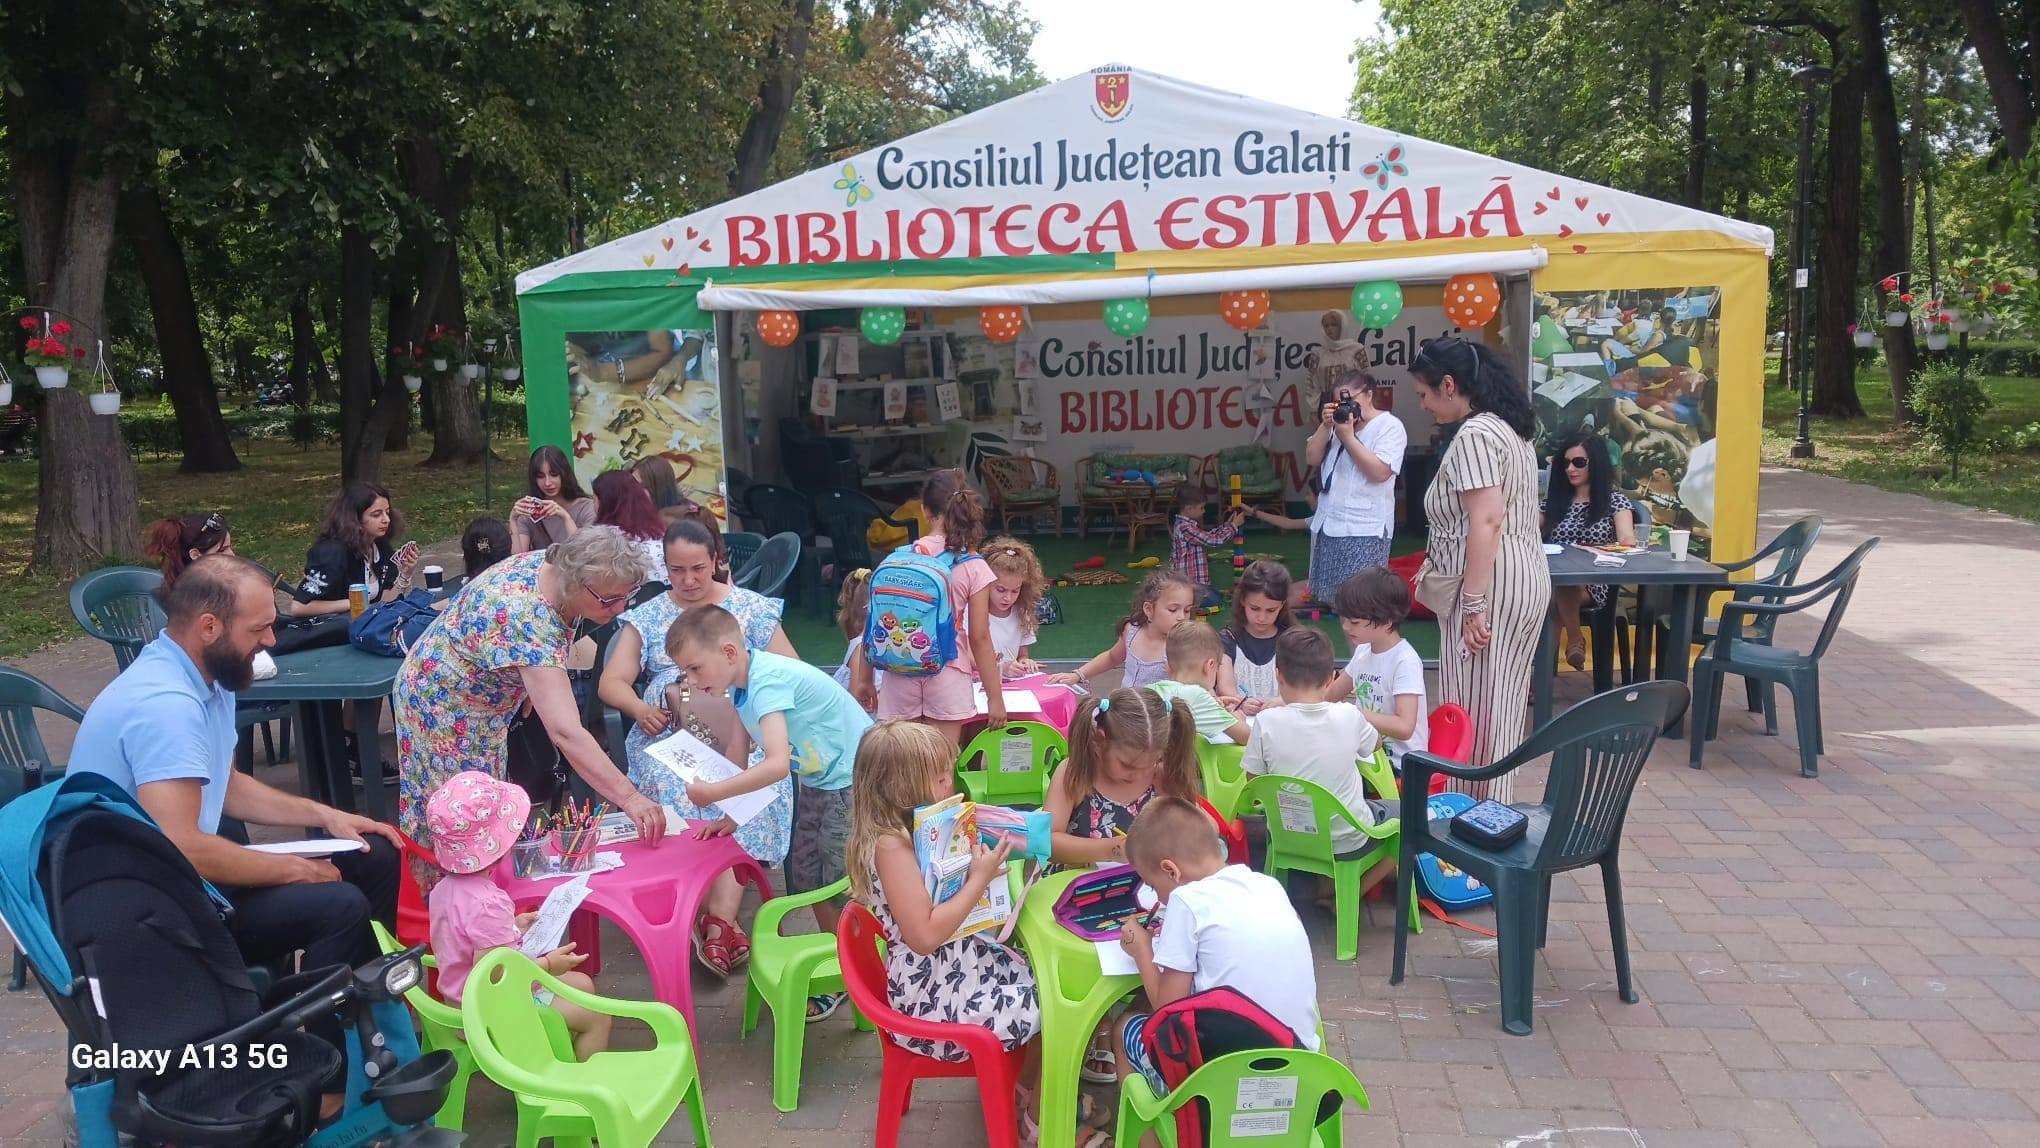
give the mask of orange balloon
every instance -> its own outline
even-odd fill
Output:
[[[1501,301],[1501,289],[1494,275],[1482,273],[1455,276],[1446,283],[1443,293],[1443,309],[1447,318],[1463,330],[1482,327],[1492,320],[1498,312]]]
[[[1260,327],[1272,308],[1269,291],[1256,289],[1221,293],[1219,297],[1221,314],[1225,322],[1233,328],[1246,331]]]
[[[801,327],[798,313],[791,311],[764,311],[756,316],[756,327],[760,337],[769,347],[782,348],[789,346],[799,337]]]
[[[981,326],[987,338],[996,343],[1009,343],[1014,341],[1025,327],[1026,313],[1024,308],[1017,306],[998,305],[982,307],[980,315]]]

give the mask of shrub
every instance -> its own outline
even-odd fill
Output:
[[[1977,443],[1979,418],[1990,408],[1990,401],[1973,374],[1944,363],[1935,363],[1918,373],[1912,382],[1911,401],[1923,418],[1925,433],[1949,460],[1951,479],[1959,479],[1959,462],[1962,454]]]

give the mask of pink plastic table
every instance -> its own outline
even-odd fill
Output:
[[[1036,674],[1018,678],[1007,679],[1001,684],[1005,691],[1032,691],[1042,707],[1038,713],[1012,712],[1008,714],[1009,721],[1032,720],[1048,724],[1066,736],[1078,702],[1078,695],[1068,687],[1050,684],[1047,674]],[[983,719],[977,719],[981,729]]]
[[[677,1008],[694,1031],[691,973],[692,928],[712,881],[724,871],[734,871],[739,881],[756,887],[761,899],[771,898],[771,886],[761,866],[729,837],[698,839],[694,832],[704,823],[690,822],[686,828],[667,835],[656,847],[632,841],[598,849],[623,854],[623,867],[591,875],[590,893],[575,916],[571,937],[592,960],[582,968],[595,971],[595,918],[608,918],[632,939],[650,972],[654,997]],[[507,866],[497,867],[498,881],[522,911],[537,907],[562,879],[534,881],[516,878]]]

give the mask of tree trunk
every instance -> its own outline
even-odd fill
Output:
[[[1814,358],[1809,401],[1809,411],[1825,417],[1860,418],[1866,415],[1856,388],[1857,353],[1847,328],[1861,320],[1857,308],[1861,238],[1863,78],[1861,69],[1843,60],[1829,87],[1824,187],[1825,209],[1814,212],[1821,226],[1815,241]]]
[[[301,287],[293,294],[289,310],[292,343],[291,360],[291,379],[292,401],[301,408],[307,408],[316,399],[323,402],[332,401],[332,386],[330,376],[317,335],[316,319],[311,304],[309,285]]]
[[[1873,154],[1872,183],[1876,190],[1877,214],[1874,249],[1878,274],[1887,275],[1907,270],[1910,261],[1909,222],[1906,209],[1903,145],[1884,36],[1880,0],[1855,0],[1854,23],[1866,88],[1866,107]],[[1907,422],[1918,422],[1908,390],[1919,359],[1911,326],[1882,328],[1895,417]],[[1901,275],[1901,291],[1915,290],[1909,274]]]
[[[1706,179],[1709,155],[1708,117],[1709,113],[1709,84],[1704,53],[1694,59],[1689,78],[1689,126],[1688,165],[1685,194],[1685,203],[1696,209],[1707,210]]]
[[[394,404],[380,400],[373,360],[374,253],[369,236],[356,222],[342,224],[341,234],[339,307],[340,315],[339,355],[342,426],[342,481],[375,480],[380,476],[390,423],[395,415]]]
[[[816,10],[816,0],[786,0],[785,21],[763,63],[758,99],[739,142],[730,183],[730,196],[738,196],[762,188],[801,81],[802,71]]]
[[[156,186],[133,187],[123,195],[124,231],[134,252],[147,290],[163,369],[163,387],[173,407],[183,454],[180,470],[186,473],[223,473],[240,469],[219,404],[217,387],[203,341],[187,263]]]
[[[2020,75],[2019,64],[2012,50],[1997,0],[1955,0],[1965,33],[1974,49],[1995,109],[2009,158],[2016,162],[2024,159],[2031,147],[2035,120],[2037,91]],[[2035,74],[2029,83],[2040,86],[2040,74]],[[2040,43],[2028,46],[2040,53]]]
[[[67,313],[74,325],[71,345],[89,346],[104,333],[104,298],[114,241],[119,192],[117,178],[104,161],[103,149],[117,116],[112,81],[103,75],[64,75],[36,71],[18,75],[6,86],[7,139],[28,304]],[[139,539],[136,480],[117,418],[94,415],[77,386],[46,391],[40,429],[38,508],[30,568],[60,578],[75,577],[110,557],[135,553]],[[68,121],[76,130],[51,137],[46,125]]]
[[[402,300],[403,320],[422,337],[431,324],[455,332],[465,328],[459,246],[473,159],[465,154],[448,160],[437,138],[421,132],[399,148],[399,167],[409,192],[436,215],[439,226],[437,232],[418,232],[406,238],[414,259],[416,298]],[[446,372],[436,372],[428,384],[425,404],[434,445],[425,465],[463,465],[481,460],[484,443],[479,413],[472,387],[459,371],[457,358]],[[398,321],[399,301],[393,293],[392,322]]]
[[[1759,78],[1762,67],[1757,50],[1753,44],[1743,63],[1742,72],[1743,113],[1739,131],[1746,139],[1754,136]],[[1751,185],[1754,176],[1749,172],[1742,172],[1738,174],[1736,218],[1747,220],[1751,218]]]

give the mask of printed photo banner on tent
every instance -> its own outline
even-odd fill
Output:
[[[567,340],[573,466],[584,487],[605,470],[632,466],[647,457],[662,456],[673,464],[683,495],[725,517],[722,488],[725,461],[720,392],[714,329],[568,333]]]
[[[1712,233],[1769,250],[1769,230],[1344,120],[1304,112],[1145,72],[1108,68],[1059,82],[732,201],[522,274],[519,292],[578,271],[640,266],[700,278],[722,268],[817,267],[928,261],[1202,253],[1216,256],[1260,249],[1338,245],[1347,258],[1368,258],[1368,249],[1432,240],[1513,241],[1531,236],[1556,253],[1592,251],[1599,237],[1678,230]],[[1103,102],[1095,76],[1116,76],[1115,98]]]

